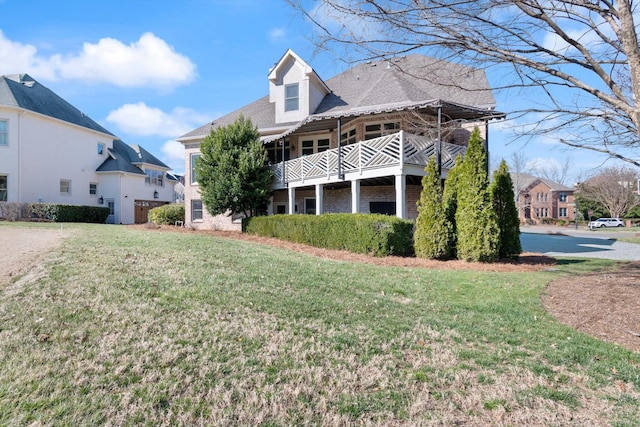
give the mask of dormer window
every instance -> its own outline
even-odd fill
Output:
[[[296,84],[291,84],[285,85],[285,112],[292,111],[299,111],[299,83],[294,83]]]

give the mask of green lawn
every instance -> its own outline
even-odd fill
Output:
[[[70,235],[40,268],[42,272],[17,278],[0,289],[0,425],[279,425],[602,425],[631,426],[640,425],[640,355],[581,334],[552,320],[541,307],[539,296],[545,285],[555,278],[614,266],[608,261],[567,260],[552,270],[536,273],[503,273],[387,268],[319,259],[265,246],[195,234],[169,233],[102,225],[64,225]],[[22,225],[2,223],[1,228]]]

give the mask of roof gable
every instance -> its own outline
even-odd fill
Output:
[[[467,66],[456,64],[417,54],[390,60],[373,61],[359,64],[322,83],[329,91],[308,115],[280,123],[276,118],[276,110],[271,100],[276,97],[271,93],[272,86],[278,81],[279,73],[285,73],[291,66],[291,61],[298,61],[307,73],[317,76],[311,67],[292,51],[288,50],[269,72],[270,95],[260,99],[182,136],[178,140],[184,142],[195,141],[208,135],[211,130],[231,123],[241,115],[250,118],[263,135],[275,135],[274,128],[283,132],[292,131],[304,123],[323,120],[328,117],[351,117],[384,112],[420,108],[427,106],[434,110],[435,106],[445,104],[461,118],[489,117],[496,103],[484,71]],[[503,113],[495,112],[495,117],[503,117]]]
[[[12,75],[0,76],[0,105],[21,108],[95,131],[113,136],[113,134],[49,89],[39,83],[27,74]]]
[[[113,147],[108,150],[109,155],[105,161],[95,170],[98,172],[123,172],[141,175],[145,174],[142,168],[143,164],[148,164],[159,168],[168,170],[170,168],[143,148],[138,145],[128,145],[120,140],[113,140]]]

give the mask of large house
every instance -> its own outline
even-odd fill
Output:
[[[150,208],[173,201],[175,179],[168,166],[139,145],[128,145],[56,94],[26,74],[0,76],[0,202],[23,204],[40,202],[109,207],[110,211],[108,222],[124,224],[147,221],[147,214]]]
[[[563,220],[569,222],[575,220],[576,214],[576,206],[574,194],[575,189],[544,178],[537,177],[523,173],[511,173],[513,183],[519,217],[521,223],[528,223],[535,224],[550,220]]]
[[[428,158],[436,157],[443,179],[454,163],[456,157],[465,153],[470,132],[477,125],[486,141],[488,134],[488,121],[505,115],[494,110],[495,102],[484,71],[419,55],[362,63],[326,81],[293,51],[288,50],[268,73],[268,95],[178,138],[184,144],[186,156],[185,209],[187,225],[194,228],[239,229],[242,218],[228,215],[211,216],[202,203],[194,170],[195,159],[200,155],[199,146],[212,130],[233,123],[240,115],[250,118],[259,131],[275,175],[272,202],[265,209],[266,214],[319,214],[331,212],[384,213],[411,219],[416,218],[422,178]]]

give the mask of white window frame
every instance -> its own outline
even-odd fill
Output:
[[[105,150],[106,146],[104,143],[97,142],[97,154],[101,156],[104,155]]]
[[[559,210],[559,217],[562,218],[568,217],[568,209],[565,207],[560,207]]]
[[[564,192],[560,193],[558,198],[559,202],[567,202],[568,194]]]
[[[92,182],[90,183],[89,184],[89,192],[90,196],[97,196],[98,192],[98,183]],[[93,191],[92,193],[92,189],[93,187]]]
[[[343,146],[353,144],[357,142],[356,129],[355,127],[353,128],[348,129],[341,134],[341,145]]]
[[[62,195],[71,195],[72,188],[71,183],[72,185],[72,181],[69,179],[60,179],[59,186],[61,196]]]
[[[8,120],[2,119],[0,119],[0,146],[8,146],[9,144],[9,127]]]
[[[284,112],[295,111],[299,111],[300,107],[299,106],[300,101],[299,96],[299,83],[295,83],[291,84],[286,84],[284,87]],[[295,94],[290,91],[295,89]]]
[[[145,169],[145,184],[160,187],[164,187],[164,172],[154,169]]]
[[[195,163],[197,158],[201,157],[201,153],[191,153],[190,156],[190,184],[193,185],[198,185],[195,168]]]
[[[331,139],[329,134],[324,135],[318,135],[307,137],[302,137],[299,139],[300,151],[300,155],[304,156],[326,151],[330,149],[330,144]],[[305,152],[309,150],[312,150],[312,152]]]
[[[383,136],[397,133],[401,130],[400,126],[400,122],[395,121],[391,122],[383,121],[377,121],[373,122],[368,122],[364,124],[365,133],[364,134],[364,140],[368,140],[377,138]],[[375,126],[379,126],[379,129],[367,129]]]

